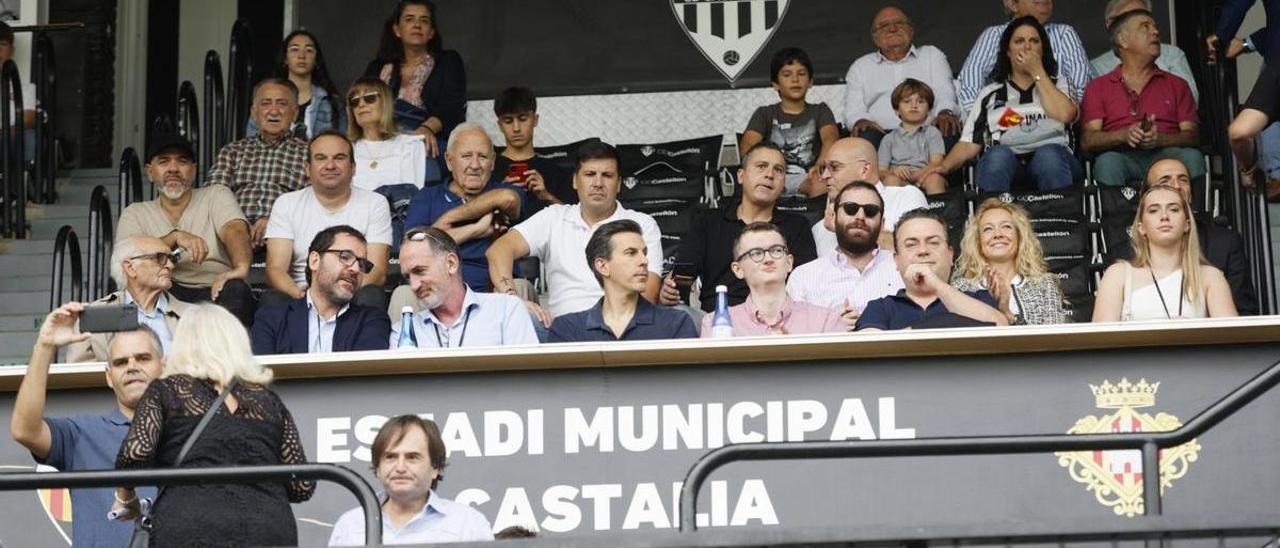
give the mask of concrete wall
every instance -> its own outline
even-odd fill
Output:
[[[203,88],[204,62],[207,51],[212,49],[217,52],[221,60],[225,77],[230,31],[237,17],[237,0],[181,0],[180,6],[178,68],[178,82],[189,80],[194,84],[199,105],[204,105]]]

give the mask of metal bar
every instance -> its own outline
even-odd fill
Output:
[[[177,132],[188,139],[196,156],[193,160],[198,167],[201,161],[199,108],[194,86],[190,81],[184,81],[180,84],[178,92]],[[203,177],[198,168],[193,186],[198,186]]]
[[[21,78],[16,63],[11,60],[5,62],[0,77],[0,85],[11,88],[10,99],[0,105],[12,105],[13,116],[11,121],[12,125],[5,125],[5,134],[10,137],[8,168],[12,170],[14,184],[16,185],[17,195],[15,202],[15,212],[16,238],[25,239],[27,235],[26,226],[26,205],[28,201],[28,187],[25,175],[26,171],[24,133],[26,128],[23,114],[25,105],[22,90]]]
[[[78,30],[86,28],[86,24],[82,22],[71,22],[67,23],[54,23],[41,25],[11,26],[12,31],[16,33],[21,32],[65,31],[66,30]]]
[[[50,310],[56,308],[64,302],[63,297],[66,256],[69,251],[71,255],[71,273],[72,281],[70,301],[80,301],[83,278],[79,241],[74,229],[68,225],[64,225],[60,229],[55,238],[52,270],[50,288]]]
[[[241,139],[245,133],[245,121],[248,115],[251,89],[252,65],[251,53],[252,49],[249,22],[243,18],[234,23],[231,31],[228,58],[226,126],[229,140]]]
[[[203,128],[200,156],[201,161],[200,172],[205,173],[211,167],[220,148],[226,144],[226,131],[225,127],[226,117],[223,95],[224,91],[221,64],[217,51],[209,50],[206,55],[204,70],[204,103],[203,108],[205,124]]]
[[[232,467],[186,468],[137,470],[101,470],[49,473],[26,472],[0,475],[0,491],[54,488],[99,488],[171,485],[244,484],[274,481],[307,480],[324,480],[337,483],[355,495],[364,513],[366,534],[365,543],[372,546],[381,545],[382,537],[380,504],[374,491],[362,477],[347,468],[329,464],[298,464],[294,465],[271,465]]]
[[[1160,447],[1153,441],[1147,441],[1142,447],[1144,512],[1146,516],[1158,516],[1162,514],[1161,479],[1159,460]]]
[[[711,472],[731,462],[769,460],[925,456],[961,456],[1040,453],[1060,451],[1080,451],[1142,449],[1148,445],[1161,449],[1183,444],[1204,433],[1280,383],[1280,360],[1236,388],[1174,431],[1119,434],[1059,435],[1024,435],[932,438],[909,440],[833,441],[775,443],[757,443],[726,445],[704,454],[690,469],[682,486],[679,504],[680,528],[681,532],[696,531],[697,494]],[[1159,480],[1147,483],[1144,477],[1144,494],[1148,496],[1154,482],[1157,495],[1146,500],[1147,504],[1159,504]],[[1154,456],[1144,455],[1144,466],[1153,466],[1158,475],[1158,451],[1153,451]],[[1155,464],[1147,462],[1148,458],[1156,459]]]

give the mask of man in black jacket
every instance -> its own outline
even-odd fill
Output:
[[[347,225],[338,225],[319,232],[312,241],[308,252],[307,279],[308,287],[303,298],[293,300],[281,305],[260,307],[257,312],[251,334],[254,354],[316,353],[387,349],[389,345],[390,321],[384,309],[364,306],[351,302],[363,279],[373,266],[367,258],[367,244],[363,233]]]
[[[1237,311],[1241,316],[1258,314],[1258,307],[1242,237],[1233,230],[1216,224],[1210,215],[1197,210],[1195,214],[1201,249],[1206,260],[1223,272],[1230,286]],[[1169,186],[1177,189],[1190,204],[1192,200],[1190,176],[1185,165],[1177,159],[1167,158],[1155,162],[1148,170],[1145,180],[1145,186]]]

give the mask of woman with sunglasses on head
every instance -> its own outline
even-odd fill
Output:
[[[952,285],[962,291],[987,290],[997,301],[998,309],[1006,315],[1011,325],[1033,325],[1067,323],[1071,321],[1056,277],[1048,271],[1039,240],[1033,231],[1026,211],[1020,206],[992,198],[984,201],[966,225],[957,266],[953,273]]]
[[[1165,186],[1153,186],[1144,191],[1130,231],[1134,258],[1130,261],[1118,261],[1107,269],[1099,286],[1093,317],[1094,322],[1128,321],[1237,316],[1230,287],[1221,271],[1207,263],[1202,256],[1194,217],[1186,200],[1178,190]]]
[[[380,79],[388,85],[395,99],[394,117],[402,132],[423,135],[426,154],[435,161],[428,162],[427,181],[439,181],[443,172],[442,156],[444,144],[453,128],[464,121],[466,112],[466,76],[462,58],[456,51],[443,49],[443,41],[438,29],[438,14],[435,4],[429,0],[401,0],[384,25],[376,58],[367,66],[364,76]]]
[[[295,123],[295,136],[305,140],[326,130],[346,131],[347,115],[341,104],[341,98],[329,75],[322,51],[315,36],[306,30],[296,30],[286,36],[277,55],[275,70],[272,76],[289,79],[298,89],[298,119]],[[254,136],[259,131],[255,122],[250,116],[246,129],[246,136]]]

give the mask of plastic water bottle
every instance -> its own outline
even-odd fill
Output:
[[[724,285],[719,285],[715,288],[716,292],[716,306],[711,325],[712,335],[713,338],[725,338],[733,336],[733,328],[730,320],[727,293],[727,287]]]
[[[400,327],[397,349],[402,350],[416,350],[418,347],[414,334],[413,321],[414,312],[411,306],[406,306],[402,308],[402,317]]]

